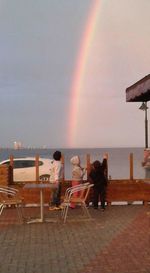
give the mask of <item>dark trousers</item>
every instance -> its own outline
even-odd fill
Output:
[[[52,193],[52,200],[51,205],[59,206],[61,202],[61,183],[59,183],[57,188],[54,189]]]
[[[94,208],[95,206],[97,209],[98,206],[99,199],[100,197],[101,207],[102,208],[104,209],[105,207],[105,203],[106,191],[106,187],[94,187],[93,190],[93,202]]]

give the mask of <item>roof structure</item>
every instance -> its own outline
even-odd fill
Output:
[[[126,89],[126,101],[129,102],[146,102],[150,100],[150,74],[149,74],[131,86]]]

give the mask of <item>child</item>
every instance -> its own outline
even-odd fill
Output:
[[[52,190],[52,196],[51,207],[50,205],[49,210],[53,210],[60,209],[61,195],[61,185],[63,178],[63,164],[61,162],[61,152],[59,151],[55,151],[53,155],[53,159],[54,159],[51,164],[50,169],[50,183],[54,183],[56,187]]]
[[[83,180],[83,176],[85,175],[86,171],[86,169],[81,167],[80,164],[80,160],[79,156],[75,156],[71,158],[70,162],[71,162],[73,166],[72,173],[72,186],[75,186],[80,184]],[[74,209],[75,208],[75,204],[73,203],[71,203],[70,206],[70,208]],[[73,196],[73,197],[77,197],[78,195],[78,193],[74,193]]]
[[[105,155],[103,159],[103,162],[101,163],[97,160],[93,162],[93,167],[90,173],[89,174],[89,180],[94,184],[93,191],[93,204],[95,209],[98,209],[98,204],[99,198],[100,196],[101,204],[101,210],[104,211],[105,207],[105,196],[106,194],[107,178],[106,174],[107,170],[107,156]]]

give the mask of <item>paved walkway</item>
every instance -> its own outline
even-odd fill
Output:
[[[79,216],[81,212],[79,208],[69,211],[68,223],[62,224],[59,218],[59,212],[49,212],[45,207],[45,213],[57,218],[58,222],[54,223],[20,224],[17,218],[15,209],[10,208],[4,211],[0,219],[0,244],[1,248],[0,263],[0,273],[150,273],[150,206],[146,207],[139,205],[130,205],[128,206],[112,206],[108,208],[103,212],[89,208],[89,210],[93,218],[92,220],[85,220]],[[40,208],[26,208],[25,211],[26,216],[38,214]]]

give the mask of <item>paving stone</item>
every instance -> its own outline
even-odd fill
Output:
[[[71,273],[150,273],[150,221],[149,206],[145,207],[141,205],[133,205],[129,206],[111,206],[103,213],[99,210],[96,211],[92,208],[88,208],[91,214],[93,219],[87,221],[79,217],[80,209],[76,209],[69,214],[66,224],[62,224],[59,219],[59,213],[56,211],[57,223],[27,224],[19,224],[15,209],[8,209],[1,215],[0,222],[0,243],[1,247],[0,264],[0,273]],[[39,213],[38,208],[25,208],[26,215],[35,215]],[[47,214],[50,213],[45,209]]]

